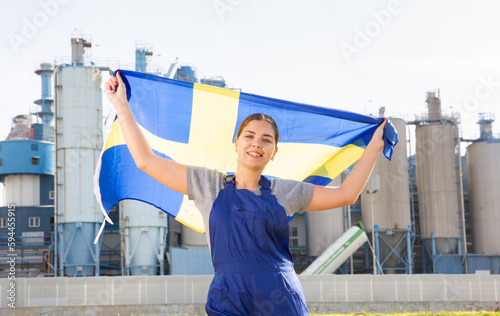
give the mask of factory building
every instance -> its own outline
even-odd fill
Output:
[[[109,275],[214,274],[205,236],[181,224],[153,206],[137,201],[123,200],[108,214],[114,225],[107,224],[98,243],[93,242],[104,219],[93,193],[93,176],[103,145],[103,103],[102,82],[110,73],[112,65],[89,60],[87,52],[92,46],[91,40],[77,36],[71,39],[72,59],[58,61],[55,66],[44,62],[36,72],[42,80],[42,97],[34,102],[42,108],[38,112],[15,116],[10,136],[0,143],[0,180],[4,185],[4,205],[0,207],[0,234],[7,237],[9,205],[16,205],[16,249],[25,264],[26,276],[60,276],[79,277]],[[500,166],[500,137],[492,133],[493,116],[484,114],[479,119],[481,135],[478,139],[461,139],[458,116],[442,114],[440,96],[438,90],[427,92],[428,113],[411,118],[389,117],[397,129],[400,139],[390,163],[380,154],[368,184],[354,205],[338,209],[296,215],[290,222],[290,249],[294,256],[296,271],[300,273],[340,237],[354,225],[364,227],[369,241],[352,254],[334,273],[341,274],[358,274],[473,273],[500,274],[500,191]],[[136,46],[134,70],[163,76],[173,79],[227,87],[223,77],[214,76],[208,79],[199,79],[196,68],[174,62],[165,73],[151,62],[153,51],[151,46],[141,43]],[[0,237],[1,256],[6,257],[8,249],[6,237]],[[349,173],[349,169],[328,185],[339,186]],[[468,144],[465,155],[460,152],[461,144]],[[378,116],[385,116],[383,108]]]
[[[55,171],[53,109],[52,85],[51,81],[53,70],[52,64],[42,63],[35,73],[41,77],[41,98],[33,102],[39,106],[39,110],[34,113],[17,115],[12,120],[12,128],[6,139],[0,142],[0,181],[4,186],[3,199],[4,205],[0,206],[0,236],[1,256],[6,259],[7,253],[23,259],[17,261],[19,265],[19,276],[35,277],[42,272],[49,272],[54,257],[53,238],[53,233],[55,226],[54,208],[55,196],[54,179]],[[0,275],[5,276],[8,269],[4,267],[4,263],[8,261],[3,259],[0,268]]]

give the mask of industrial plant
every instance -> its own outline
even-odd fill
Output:
[[[34,71],[41,79],[41,97],[33,102],[40,108],[34,113],[16,115],[12,120],[11,132],[5,140],[0,141],[0,180],[4,186],[4,205],[0,206],[0,274],[3,279],[9,274],[8,256],[16,253],[16,278],[81,278],[105,276],[210,275],[214,273],[205,236],[176,221],[161,210],[139,201],[123,200],[108,214],[114,224],[107,224],[99,243],[93,244],[104,216],[94,195],[93,175],[103,146],[103,104],[102,79],[118,68],[135,70],[175,79],[228,88],[222,76],[200,79],[194,67],[173,62],[165,72],[151,63],[152,47],[137,43],[135,67],[106,64],[87,58],[87,52],[92,46],[91,40],[82,36],[71,37],[72,59],[56,59],[54,63],[43,63]],[[334,275],[438,274],[489,275],[500,274],[500,135],[493,134],[494,114],[482,113],[477,122],[480,135],[477,139],[464,139],[460,134],[460,115],[442,113],[439,90],[426,91],[427,112],[411,117],[388,116],[398,131],[399,139],[391,162],[380,155],[368,184],[354,205],[338,209],[296,215],[290,222],[290,250],[294,256],[296,273],[302,272],[353,226],[360,227],[368,236],[359,248],[353,249],[338,265]],[[9,246],[9,214],[11,205],[15,206],[15,247]],[[350,172],[349,168],[329,185],[338,186]],[[378,116],[386,116],[384,107]]]

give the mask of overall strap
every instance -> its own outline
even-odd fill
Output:
[[[264,176],[261,176],[259,183],[261,187],[261,192],[264,197],[264,195],[266,196],[271,195],[271,181]],[[233,174],[231,175],[225,175],[224,178],[224,188],[227,189],[231,188],[235,188],[235,175]]]
[[[262,175],[260,181],[259,181],[261,188],[261,192],[263,196],[267,196],[266,197],[271,195],[271,183],[269,179]]]
[[[233,174],[231,175],[225,175],[224,178],[224,189],[229,189],[234,188],[235,184],[234,178],[235,180],[235,175]]]

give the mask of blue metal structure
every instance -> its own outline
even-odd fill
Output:
[[[32,139],[6,141],[0,142],[0,157],[1,161],[0,170],[0,182],[4,181],[5,176],[16,174],[26,174],[49,175],[53,176],[55,171],[54,158],[54,143],[44,142],[31,138]]]
[[[177,72],[174,78],[174,79],[196,83],[198,83],[198,80],[196,75],[196,71],[193,67],[189,66],[181,66],[181,67],[177,69]]]
[[[500,255],[487,255],[467,254],[467,258],[469,269],[469,273],[472,274],[486,273],[493,274],[500,274]]]
[[[16,277],[34,277],[42,275],[47,276],[54,275],[53,262],[53,228],[54,210],[52,206],[36,206],[30,207],[26,206],[16,206],[14,211],[15,215],[15,227],[14,231],[9,230],[8,227],[0,227],[0,277],[7,277],[9,269],[9,259],[14,257],[16,261]],[[0,218],[9,218],[8,213],[14,209],[3,205],[0,209]],[[13,231],[15,240],[13,245],[9,237]],[[37,218],[36,225],[33,225],[33,218]]]
[[[153,55],[153,51],[145,46],[145,45],[137,43],[136,46],[135,57],[136,55],[135,71],[147,73],[149,71],[147,70],[148,62],[149,57]]]
[[[38,206],[15,206],[15,234],[18,238],[22,237],[25,232],[43,232],[43,236],[49,236],[53,230],[53,207],[48,205],[44,207]],[[0,227],[0,237],[2,241],[0,244],[1,248],[6,249],[8,232],[7,227]],[[4,218],[8,216],[8,206],[2,206],[0,209],[0,217]],[[30,217],[37,217],[40,219],[36,226],[30,225],[29,220]],[[45,239],[42,243],[37,243],[38,246],[44,245],[48,246],[49,240]]]
[[[53,258],[54,204],[54,176],[55,172],[54,153],[54,127],[50,125],[53,121],[53,102],[51,89],[52,65],[43,62],[39,69],[34,72],[41,76],[41,84],[42,96],[33,103],[41,106],[41,111],[32,114],[18,115],[13,118],[13,126],[6,140],[0,142],[0,180],[5,186],[5,206],[0,206],[0,218],[8,218],[9,206],[15,208],[15,251],[18,255],[19,270],[28,271],[26,276],[35,276],[42,271],[46,274],[51,274],[54,270],[48,263],[53,262]],[[10,249],[7,237],[9,232],[7,227],[0,227],[0,256],[4,256]]]
[[[214,274],[214,269],[211,263],[211,259],[210,252],[207,247],[202,247],[198,248],[194,247],[170,247],[170,255],[172,259],[173,257],[172,263],[170,266],[170,275],[210,275]],[[211,264],[198,264],[200,263],[209,263]]]
[[[388,271],[401,272],[407,274],[414,274],[414,269],[412,260],[413,254],[413,232],[409,224],[406,231],[395,245],[390,245],[393,244],[385,239],[384,235],[390,236],[394,235],[394,232],[390,230],[380,230],[379,225],[375,225],[375,242],[376,256],[378,261],[377,270],[377,274],[382,274]],[[390,256],[396,256],[398,259],[398,264],[394,267],[386,267],[385,264]],[[390,250],[386,256],[382,257],[381,251],[380,251],[382,242]],[[404,252],[400,250],[404,248]]]
[[[453,238],[447,238],[443,241],[441,239],[442,246],[440,247],[437,246],[437,241],[434,235],[435,234],[431,234],[430,247],[428,247],[428,243],[424,242],[422,244],[422,250],[423,272],[426,273],[445,273],[445,269],[449,273],[464,273],[463,261],[461,259],[459,264],[457,265],[457,261],[454,261],[456,266],[451,268],[452,261],[447,262],[448,269],[436,268],[436,263],[439,258],[443,256],[454,256],[452,255],[463,257],[462,246],[462,237],[460,234],[457,239]],[[458,239],[458,242],[454,241]]]
[[[51,84],[51,79],[53,71],[52,65],[47,63],[43,63],[40,65],[40,69],[36,70],[35,73],[41,76],[42,88],[41,86],[42,93],[41,98],[33,102],[41,106],[41,110],[36,114],[41,118],[43,125],[48,125],[52,123],[54,114],[53,111],[53,102]]]
[[[65,275],[73,277],[82,276],[90,276],[99,275],[100,262],[99,264],[100,244],[94,245],[93,240],[99,229],[100,223],[84,222],[73,222],[69,223],[59,224],[58,235],[58,241],[60,265],[60,275]]]

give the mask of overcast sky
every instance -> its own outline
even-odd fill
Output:
[[[152,44],[154,53],[152,62],[165,69],[178,57],[181,64],[190,64],[198,69],[200,77],[223,76],[229,85],[247,92],[294,101],[361,112],[375,112],[378,107],[385,105],[389,113],[425,113],[425,92],[432,89],[440,88],[443,110],[461,111],[464,132],[476,131],[477,112],[490,112],[500,108],[500,22],[498,15],[500,4],[496,1],[425,1],[421,0],[311,1],[233,0],[121,1],[40,0],[3,2],[0,12],[0,57],[3,73],[0,84],[3,100],[0,110],[0,138],[9,132],[12,117],[35,109],[34,100],[40,98],[40,79],[34,72],[40,62],[53,61],[54,57],[71,56],[70,37],[75,28],[92,39],[92,55],[94,59],[108,59],[132,64],[135,59],[135,45],[138,40]]]
[[[4,139],[10,130],[12,117],[35,110],[34,100],[40,97],[40,79],[34,72],[40,62],[53,62],[54,57],[71,56],[70,41],[72,31],[76,29],[92,39],[91,56],[95,59],[134,63],[136,41],[143,41],[152,45],[154,53],[151,61],[166,70],[177,57],[180,63],[196,66],[200,77],[223,76],[230,87],[241,88],[244,92],[363,113],[376,113],[379,107],[385,106],[388,112],[409,115],[426,112],[425,95],[428,90],[440,88],[443,111],[460,111],[464,136],[477,132],[477,112],[497,112],[500,107],[500,2],[493,0],[465,1],[449,0],[438,1],[422,0],[360,0],[356,1],[322,0],[296,1],[254,0],[96,1],[60,0],[2,1],[0,13],[0,61],[1,65],[0,90],[3,100],[0,106],[0,138]],[[494,123],[494,131],[500,131],[500,123]]]

